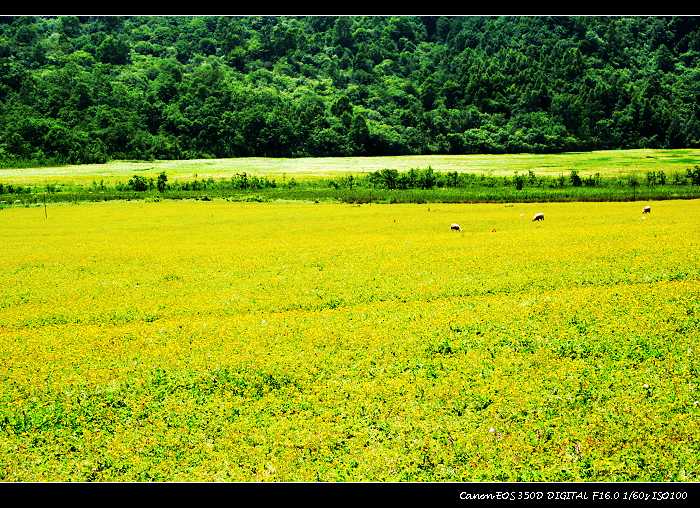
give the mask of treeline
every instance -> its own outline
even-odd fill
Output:
[[[692,17],[186,17],[7,17],[0,19],[0,166],[102,162],[112,159],[170,159],[253,156],[321,156],[545,152],[621,148],[700,147],[700,18]]]

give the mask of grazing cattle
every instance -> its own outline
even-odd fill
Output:
[[[456,231],[462,231],[460,225],[455,223],[453,223],[452,225],[451,223],[450,229]]]
[[[540,213],[535,214],[532,220],[533,221],[543,221],[544,219],[544,214],[540,212]]]
[[[644,214],[649,213],[651,212],[651,208],[650,206],[646,206],[643,208],[643,212]]]

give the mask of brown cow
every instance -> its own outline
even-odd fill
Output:
[[[650,213],[651,211],[651,207],[649,206],[645,206],[643,209],[643,214]]]
[[[544,219],[544,213],[543,213],[539,212],[541,213],[536,213],[533,218],[532,221],[543,221]]]

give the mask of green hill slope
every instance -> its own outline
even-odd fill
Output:
[[[576,18],[386,17],[60,17],[8,17],[0,19],[0,159],[5,166],[102,162],[112,159],[190,159],[194,158],[344,156],[548,152],[630,148],[691,148],[700,146],[700,19],[691,17]]]

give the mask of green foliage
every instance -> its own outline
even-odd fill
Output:
[[[524,186],[525,182],[525,177],[522,175],[517,174],[517,171],[514,177],[514,182],[516,190],[522,190]]]
[[[582,180],[577,171],[573,170],[572,170],[570,174],[570,180],[573,186],[576,187],[580,187],[582,184]]]
[[[292,157],[317,156],[553,152],[617,148],[700,147],[700,121],[697,115],[697,84],[700,80],[700,19],[688,18],[620,17],[489,17],[66,17],[7,17],[0,25],[0,163],[94,163],[114,159],[176,159],[251,156]]]
[[[602,180],[600,173],[596,173],[595,175],[589,175],[582,180],[584,186],[589,187],[601,186]]]
[[[700,166],[696,166],[692,169],[687,169],[687,178],[691,181],[692,185],[700,185]]]
[[[127,184],[128,188],[133,191],[142,192],[149,190],[149,181],[145,178],[139,175],[135,175],[130,178]]]
[[[157,187],[158,191],[162,193],[163,192],[165,191],[168,179],[166,174],[164,173],[166,172],[162,172],[158,175],[157,182]]]
[[[221,198],[235,201],[306,200],[310,201],[329,200],[354,203],[381,202],[393,203],[464,202],[612,201],[682,199],[696,199],[700,197],[700,190],[682,174],[676,173],[671,182],[661,183],[640,179],[640,173],[624,176],[601,176],[599,172],[582,177],[578,186],[561,175],[535,175],[531,172],[526,176],[515,171],[512,177],[470,173],[435,171],[430,167],[405,171],[388,168],[369,173],[332,178],[318,177],[291,178],[280,183],[272,177],[262,177],[242,172],[228,178],[213,178],[169,181],[164,171],[156,178],[134,175],[127,182],[99,183],[94,179],[90,185],[71,183],[56,184],[51,182],[36,184],[0,183],[0,201],[13,202],[19,199],[19,204],[28,205],[40,203],[44,200],[51,202],[138,199],[158,201],[162,198],[173,199],[192,198],[206,200]],[[696,175],[700,167],[687,171]]]
[[[102,63],[120,65],[128,64],[129,59],[129,45],[122,37],[113,37],[112,35],[108,35],[98,47],[96,52],[99,59]]]
[[[646,177],[648,186],[662,185],[666,185],[666,176],[665,172],[660,170],[661,171],[657,171],[647,172]]]

